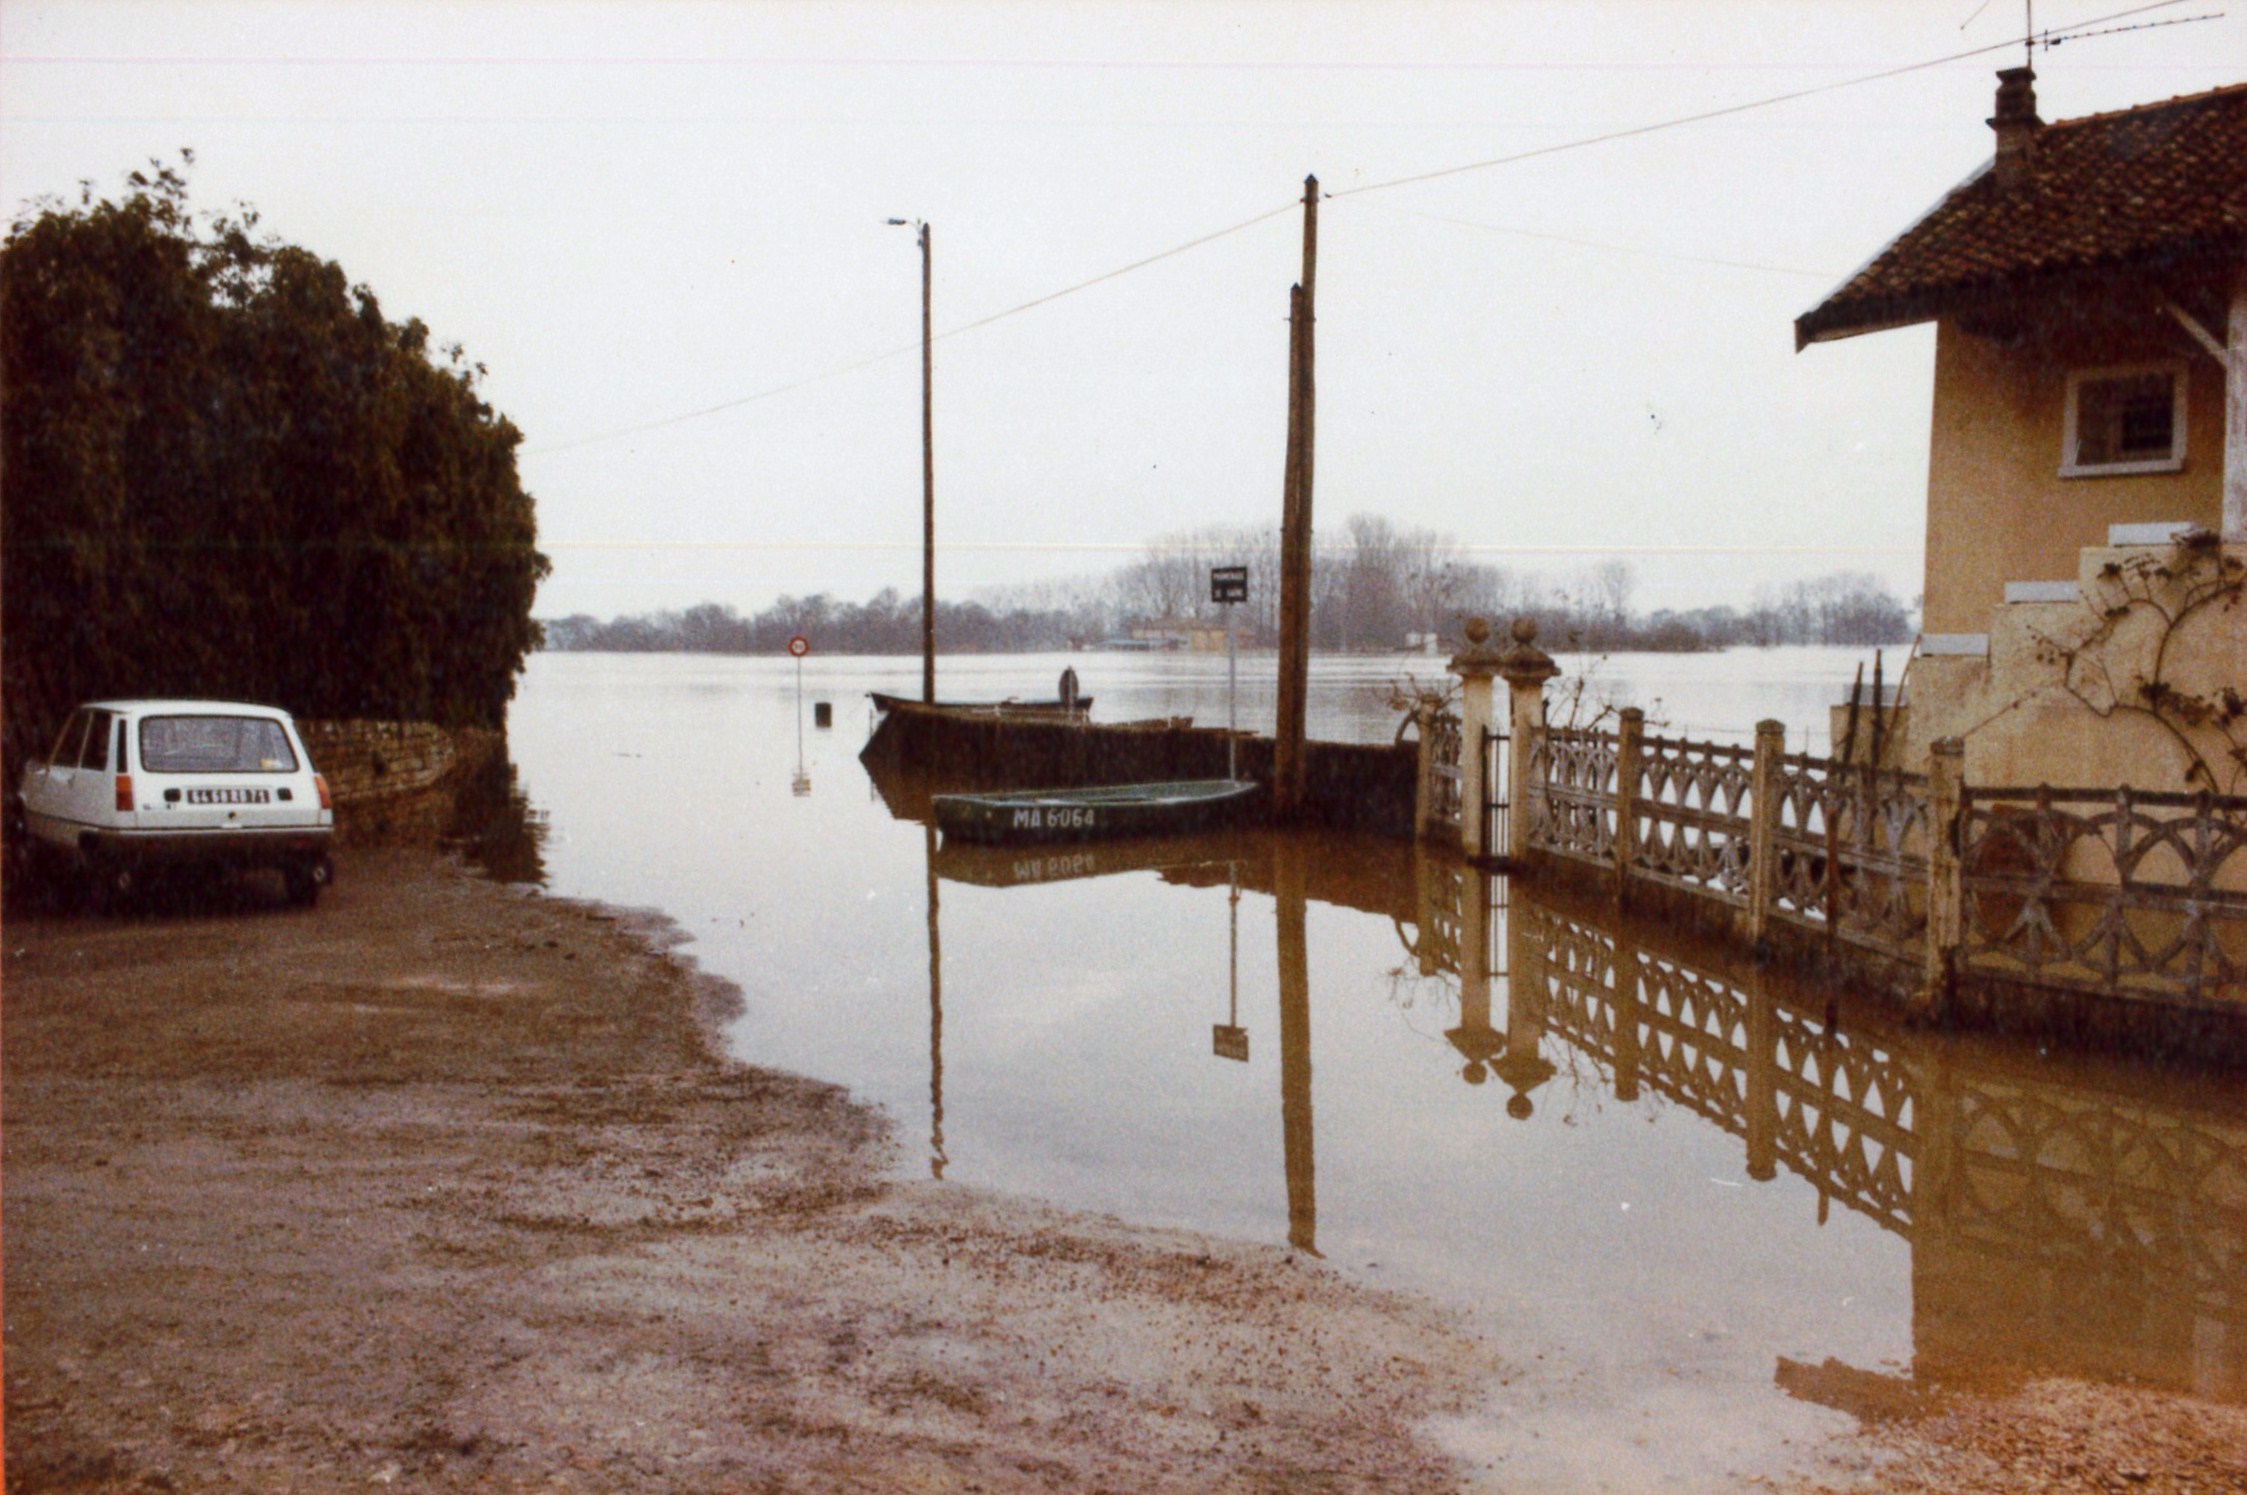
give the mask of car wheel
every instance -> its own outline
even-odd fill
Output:
[[[36,864],[36,846],[19,801],[12,797],[6,811],[4,831],[0,831],[5,840],[4,878],[7,898],[19,907],[26,906],[26,896],[35,883],[39,869]]]
[[[142,879],[137,869],[127,862],[94,862],[89,869],[91,900],[94,911],[103,914],[119,914],[129,911],[142,892]]]
[[[309,907],[315,905],[322,891],[333,882],[333,864],[327,856],[323,855],[309,861],[294,863],[283,869],[289,901],[296,906]]]

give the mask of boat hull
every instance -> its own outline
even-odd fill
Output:
[[[1051,700],[1008,700],[996,702],[927,702],[870,691],[869,696],[876,708],[883,713],[895,711],[930,711],[958,715],[994,717],[998,718],[1021,716],[1061,719],[1079,719],[1089,714],[1093,701],[1091,696],[1080,696],[1073,701]]]
[[[1116,837],[1165,835],[1231,823],[1246,814],[1261,793],[1261,786],[1249,781],[1206,780],[978,794],[938,794],[932,801],[934,820],[948,840],[989,843],[1084,840]]]

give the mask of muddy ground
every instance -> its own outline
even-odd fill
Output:
[[[713,1037],[736,995],[669,956],[661,923],[491,885],[428,853],[358,851],[316,912],[286,909],[277,887],[178,892],[124,919],[10,910],[3,930],[5,1438],[9,1490],[1153,1491],[1416,1491],[1504,1478],[1458,1467],[1428,1440],[1427,1427],[1474,1411],[1507,1366],[1460,1321],[1424,1303],[1363,1288],[1283,1250],[1147,1230],[894,1174],[886,1124],[834,1086],[724,1062]],[[1812,1486],[1830,1490],[2247,1490],[2247,1411],[2143,1392],[2045,1382],[1963,1400],[1841,1440]]]
[[[1494,1364],[1482,1346],[1436,1309],[1361,1289],[1283,1251],[1143,1230],[891,1175],[885,1125],[833,1086],[722,1062],[709,1037],[732,994],[665,955],[652,927],[477,880],[427,854],[356,853],[316,912],[285,909],[275,888],[224,905],[192,894],[129,918],[11,917],[5,926],[5,1426],[10,1490],[120,1489],[1011,1490],[1438,1489],[1454,1483],[1450,1464],[1415,1435],[1421,1419],[1468,1405]]]

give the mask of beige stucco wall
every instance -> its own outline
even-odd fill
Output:
[[[2144,682],[2156,678],[2180,694],[2214,703],[2227,690],[2247,689],[2247,608],[2240,589],[2247,572],[2247,546],[2226,546],[2191,557],[2178,546],[2087,547],[2076,556],[2080,601],[2005,604],[1983,610],[1981,628],[1991,635],[1987,656],[1918,656],[1911,663],[1900,764],[1923,771],[1931,742],[1954,735],[1965,740],[1967,781],[1984,785],[2131,786],[2152,792],[2213,788],[2228,794],[2247,794],[2247,766],[2236,755],[2247,729],[2170,710],[2161,721],[2141,709]]]
[[[2003,341],[1968,333],[1946,319],[1938,327],[1930,465],[1923,630],[1938,633],[1986,633],[2006,582],[2073,579],[2081,548],[2104,545],[2109,524],[2183,521],[2220,528],[2224,433],[2222,369],[2154,308],[2151,299],[2127,320],[2110,308],[2102,325],[2068,324]],[[2187,380],[2185,464],[2181,472],[2117,477],[2061,478],[2067,375],[2072,370],[2163,360],[2181,360]]]

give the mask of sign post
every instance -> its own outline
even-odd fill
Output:
[[[1235,605],[1246,602],[1248,597],[1248,567],[1244,565],[1215,567],[1211,568],[1211,601],[1224,607],[1227,620],[1228,660],[1228,779],[1237,780],[1237,636],[1235,626]]]
[[[788,642],[788,651],[795,661],[796,687],[796,721],[798,732],[798,759],[791,789],[798,796],[809,795],[811,786],[804,764],[803,677],[803,660],[810,647],[808,639],[803,634],[795,634]]]

